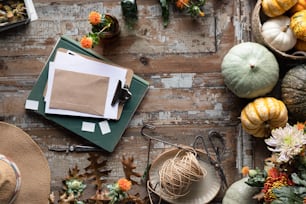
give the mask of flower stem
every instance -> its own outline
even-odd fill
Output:
[[[102,28],[98,33],[98,35],[99,35],[107,29],[111,27],[111,23],[108,23],[104,28],[103,26],[103,30]]]

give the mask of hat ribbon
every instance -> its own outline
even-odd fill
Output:
[[[16,179],[16,185],[14,191],[14,192],[8,203],[8,204],[12,204],[15,200],[17,197],[19,190],[20,192],[21,182],[21,175],[19,170],[17,166],[14,162],[10,160],[6,157],[4,155],[0,155],[0,160],[4,161],[5,162],[10,165],[13,169],[15,173]]]

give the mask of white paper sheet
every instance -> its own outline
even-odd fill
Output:
[[[113,119],[117,119],[118,111],[118,103],[113,106],[111,104],[117,85],[119,79],[125,84],[125,78],[128,70],[111,65],[96,61],[91,60],[79,55],[76,53],[69,51],[66,53],[61,51],[57,51],[54,62],[50,62],[49,65],[48,82],[47,91],[45,97],[46,106],[45,107],[45,112],[51,114],[70,115],[74,116],[89,117],[100,118]],[[109,77],[110,79],[107,96],[105,108],[103,116],[100,116],[73,111],[57,109],[50,109],[50,101],[53,83],[55,69],[61,69],[69,71],[73,71],[83,73]]]

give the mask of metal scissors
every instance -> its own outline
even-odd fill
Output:
[[[69,153],[68,152],[99,152],[104,151],[103,149],[96,147],[92,146],[80,145],[55,145],[48,147],[49,152],[50,151],[63,152]]]
[[[221,163],[222,163],[221,156],[225,151],[225,142],[223,138],[219,133],[215,131],[211,131],[208,136],[208,140],[212,149],[213,149],[216,159],[213,159],[213,157],[208,149],[208,146],[203,136],[199,135],[200,136],[196,136],[193,146],[193,148],[197,149],[196,148],[197,145],[202,144],[203,149],[204,149],[207,154],[209,162],[213,165],[218,172],[221,179],[223,183],[224,187],[228,188],[228,185],[226,177]]]

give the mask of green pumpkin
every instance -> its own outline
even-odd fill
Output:
[[[286,105],[288,110],[296,120],[300,120],[302,122],[306,120],[306,66],[305,64],[301,64],[294,67],[287,72],[284,77],[282,81],[281,87],[282,99],[285,104]]]
[[[245,177],[233,183],[227,190],[224,197],[223,196],[222,204],[256,204],[258,200],[252,199],[252,197],[261,190],[260,189],[256,187],[252,187],[245,183],[247,181],[248,177]]]
[[[279,78],[279,65],[274,55],[267,48],[260,44],[252,42],[239,43],[241,44],[236,45],[230,49],[223,59],[221,66],[225,85],[236,95],[241,98],[254,98],[265,95],[273,90]]]

